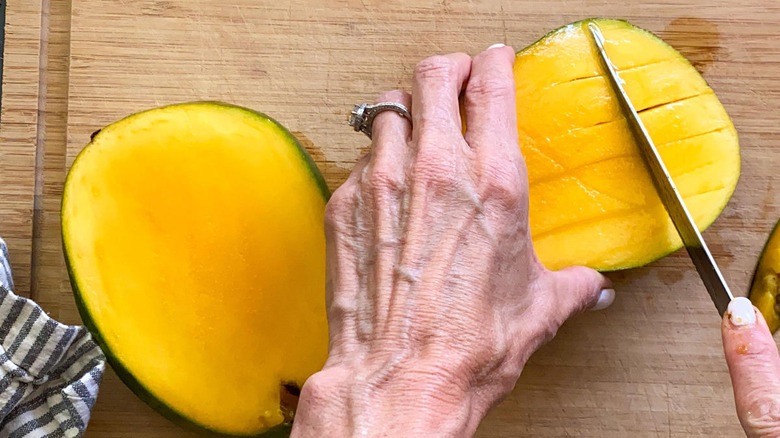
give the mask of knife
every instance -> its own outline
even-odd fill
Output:
[[[597,47],[602,66],[606,69],[608,80],[632,132],[643,159],[650,173],[656,189],[663,204],[680,236],[683,243],[720,315],[722,316],[733,296],[723,277],[712,255],[703,239],[648,132],[622,85],[624,83],[616,71],[604,48],[605,39],[597,25],[591,22],[588,27]]]

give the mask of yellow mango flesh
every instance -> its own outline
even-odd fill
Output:
[[[749,296],[750,300],[758,309],[765,319],[771,331],[774,332],[780,328],[780,314],[778,314],[779,306],[777,300],[778,293],[780,292],[780,222],[777,223],[767,242],[759,260],[754,277]]]
[[[306,161],[304,153],[289,132],[265,116],[242,108],[213,103],[192,103],[162,108],[134,115],[103,129],[77,158],[67,180],[62,210],[64,243],[74,286],[86,312],[112,358],[158,401],[195,424],[226,434],[255,434],[283,422],[284,413],[280,407],[280,385],[287,383],[301,387],[307,377],[321,368],[326,357],[328,341],[324,296],[325,252],[323,217],[327,194],[319,175]]]
[[[520,146],[528,167],[531,232],[539,259],[551,270],[573,265],[584,265],[601,270],[617,270],[644,265],[680,248],[682,244],[658,197],[618,103],[602,69],[594,44],[587,30],[587,21],[572,24],[553,32],[517,55],[514,68]],[[619,20],[595,20],[606,39],[606,51],[617,68],[626,90],[646,126],[699,228],[704,229],[714,221],[733,193],[739,174],[739,150],[736,132],[722,105],[701,76],[678,52],[650,33]]]

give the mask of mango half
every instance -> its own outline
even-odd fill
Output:
[[[538,256],[546,268],[557,269],[572,265],[583,265],[605,271],[623,269],[645,265],[682,247],[679,237],[660,201],[615,97],[607,81],[587,26],[592,20],[599,26],[606,39],[606,50],[625,83],[625,88],[645,124],[698,226],[702,231],[713,222],[726,205],[736,186],[740,168],[739,148],[736,130],[717,97],[694,67],[679,53],[653,34],[620,20],[594,19],[574,23],[555,30],[517,54],[514,69],[520,146],[528,167],[531,233]]]
[[[261,113],[212,101],[166,106],[130,116],[99,131],[76,159],[66,180],[62,209],[62,234],[67,265],[80,313],[123,381],[140,397],[172,419],[204,429],[229,435],[287,434],[298,389],[310,375],[321,368],[327,356],[328,334],[325,307],[325,261],[324,210],[329,194],[320,173],[295,138],[279,124]]]
[[[778,301],[778,295],[780,291],[780,221],[778,221],[769,237],[761,254],[754,275],[749,295],[750,300],[758,309],[766,320],[769,328],[773,333],[780,328],[780,305]]]

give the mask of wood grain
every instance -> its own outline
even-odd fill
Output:
[[[669,0],[650,3],[593,1],[553,2],[484,0],[435,2],[355,0],[303,1],[207,0],[51,0],[43,3],[50,18],[42,21],[33,5],[10,4],[0,148],[0,234],[11,243],[15,270],[23,288],[30,289],[30,259],[33,269],[32,293],[53,316],[70,323],[78,322],[60,253],[58,209],[66,169],[94,130],[136,111],[173,102],[207,99],[222,100],[265,111],[295,132],[318,163],[332,189],[340,184],[369,143],[344,124],[352,103],[370,100],[386,89],[409,88],[411,71],[418,60],[432,54],[461,51],[474,54],[493,43],[502,42],[521,48],[557,26],[589,16],[617,16],[656,32],[691,59],[721,98],[738,128],[742,147],[742,177],[729,207],[705,235],[734,290],[745,292],[760,247],[780,211],[776,145],[780,139],[780,49],[776,45],[780,24],[780,8],[763,1],[685,3]],[[491,413],[477,432],[480,437],[551,436],[741,436],[721,349],[717,315],[684,253],[677,253],[645,268],[610,274],[619,295],[608,311],[583,315],[565,324],[556,339],[533,356],[511,397]],[[92,437],[177,437],[190,435],[152,412],[109,373],[104,382],[88,433]],[[44,41],[43,94],[38,100],[38,41]],[[36,192],[39,196],[34,227],[32,206]],[[43,22],[47,31],[30,31]],[[40,104],[43,121],[35,119]]]
[[[6,42],[5,40],[2,109],[0,114],[0,234],[9,245],[10,261],[14,270],[17,294],[29,296],[32,246],[32,225],[35,181],[35,166],[38,125],[38,101],[41,28],[41,4],[37,2],[13,2],[7,6]]]

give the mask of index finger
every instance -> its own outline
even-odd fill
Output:
[[[764,319],[747,298],[737,297],[730,303],[722,324],[723,347],[731,378],[738,417],[748,436],[771,436],[762,434],[773,431],[780,432],[780,360],[776,344]]]

